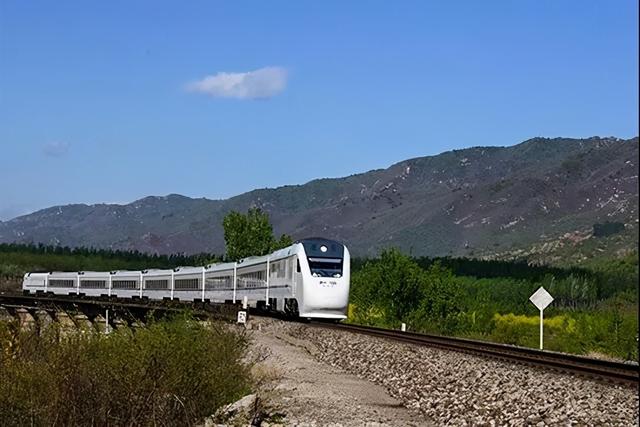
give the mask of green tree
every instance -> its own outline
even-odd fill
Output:
[[[382,252],[379,259],[368,262],[352,276],[352,285],[351,300],[355,307],[353,311],[354,321],[373,325],[397,327],[401,322],[407,322],[411,328],[424,331],[451,332],[456,331],[463,316],[464,297],[460,284],[450,269],[445,267],[437,260],[425,269],[421,268],[415,260],[396,249],[390,249]]]
[[[243,258],[251,256],[258,256],[268,254],[274,250],[288,246],[292,244],[292,240],[290,236],[283,234],[279,240],[274,239],[273,230],[267,213],[258,208],[250,208],[246,214],[233,211],[226,215],[223,221],[224,235],[226,246],[226,259],[236,261]]]
[[[446,333],[452,333],[456,331],[460,319],[460,315],[463,311],[463,304],[464,297],[462,293],[460,285],[450,270],[442,266],[439,262],[434,262],[423,274],[423,287],[421,291],[422,298],[419,306],[412,314],[411,322],[416,326],[422,330]]]
[[[279,240],[275,241],[272,247],[273,251],[291,246],[293,243],[292,237],[286,234],[281,234]]]
[[[425,284],[425,276],[423,271],[416,262],[396,249],[389,249],[382,252],[379,259],[367,262],[362,268],[352,279],[352,300],[356,306],[358,320],[373,324],[386,325],[395,325],[404,320],[419,304]]]

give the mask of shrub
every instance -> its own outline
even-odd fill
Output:
[[[550,317],[544,319],[544,349],[580,354],[603,353],[629,360],[637,360],[638,356],[637,342],[638,324],[634,313],[628,313],[615,309],[609,309],[596,312],[578,312]],[[493,320],[495,325],[490,336],[493,341],[536,348],[539,344],[539,316],[517,315],[510,313],[505,315],[495,314]]]
[[[40,332],[20,330],[12,323],[0,323],[0,419],[7,425],[191,425],[212,414],[220,407],[244,395],[251,388],[250,367],[243,360],[247,343],[244,335],[235,333],[218,325],[200,323],[190,318],[180,318],[149,323],[148,327],[136,330],[118,330],[108,335],[93,333],[79,333],[63,336],[55,324]]]

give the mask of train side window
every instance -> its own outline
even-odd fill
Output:
[[[297,265],[296,270],[299,274],[301,271],[299,260],[296,260]]]

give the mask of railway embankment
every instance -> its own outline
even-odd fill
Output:
[[[441,425],[638,425],[638,401],[637,388],[607,383],[538,368],[444,350],[393,342],[384,339],[334,330],[296,326],[290,333],[311,343],[317,348],[316,358],[331,366],[383,386],[390,394],[409,408],[416,410]]]
[[[260,325],[262,331],[254,335],[271,348],[288,346],[300,355],[314,360],[306,368],[293,369],[295,376],[285,380],[281,389],[288,390],[287,380],[300,388],[300,396],[307,396],[304,390],[307,384],[314,389],[318,399],[305,399],[301,397],[279,397],[281,403],[296,402],[288,406],[293,421],[302,415],[314,420],[338,422],[339,417],[343,415],[343,425],[358,425],[353,416],[359,417],[360,423],[375,422],[368,406],[348,403],[337,389],[329,398],[322,398],[320,389],[327,386],[329,375],[345,378],[355,378],[369,383],[368,389],[371,394],[391,399],[407,409],[401,425],[529,425],[537,426],[594,425],[613,425],[626,426],[638,424],[638,401],[637,390],[630,386],[604,382],[550,370],[435,348],[417,346],[354,333],[275,321],[271,319],[259,319],[253,327]],[[346,388],[345,395],[358,395],[356,386]],[[288,361],[283,366],[294,366]],[[377,422],[392,423],[385,419]]]

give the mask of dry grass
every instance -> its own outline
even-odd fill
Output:
[[[147,323],[147,327],[133,331],[128,329],[116,331],[108,335],[91,332],[63,335],[55,324],[43,330],[21,330],[15,322],[0,322],[0,420],[6,425],[192,425],[215,412],[219,408],[248,393],[253,386],[251,366],[246,359],[247,340],[244,334],[223,327],[203,325],[188,318]]]

